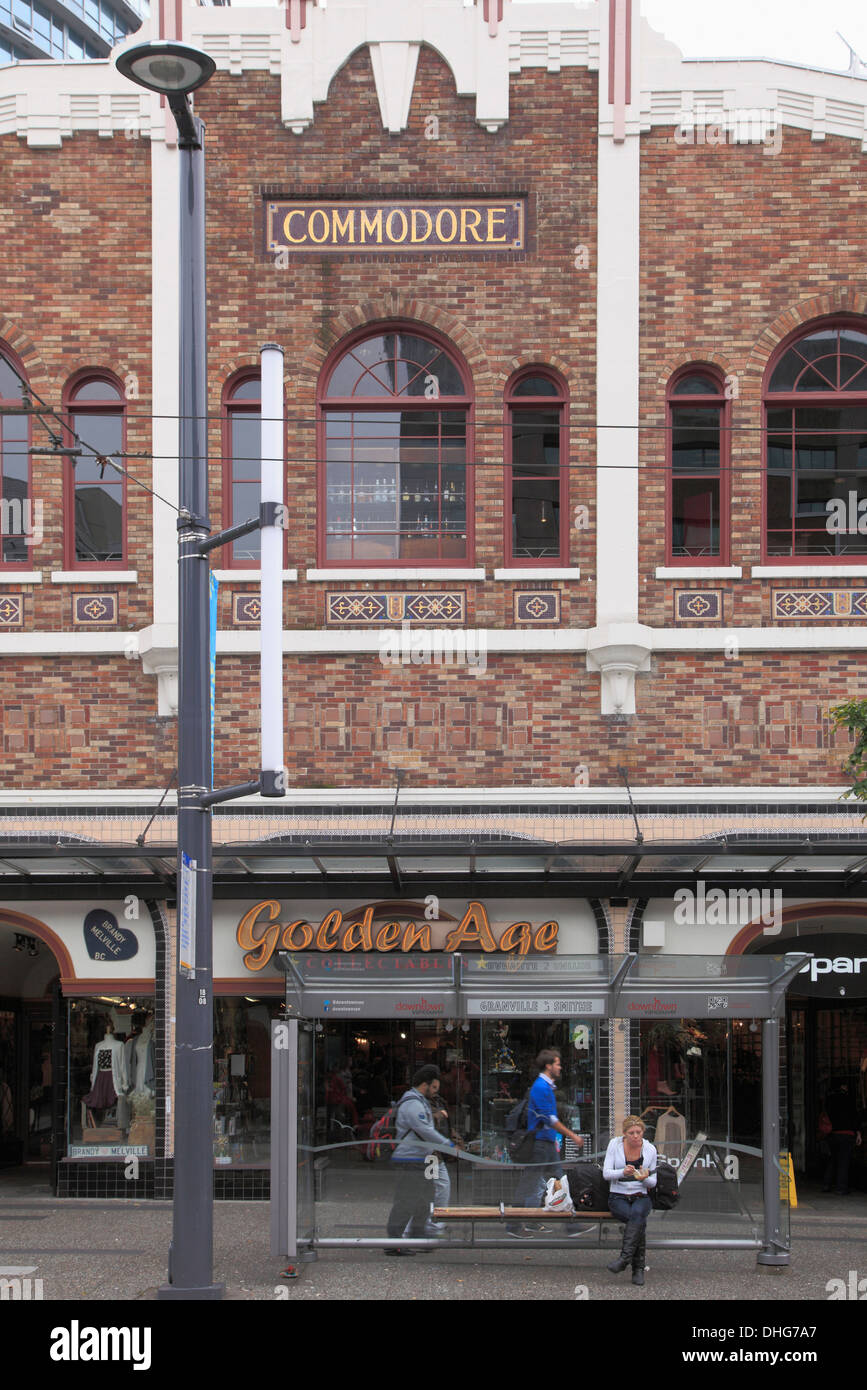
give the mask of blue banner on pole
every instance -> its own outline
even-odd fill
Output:
[[[210,683],[210,731],[211,753],[211,784],[213,787],[214,771],[214,733],[215,711],[216,655],[217,616],[218,604],[218,581],[215,574],[211,569],[209,576],[210,641],[209,645]]]

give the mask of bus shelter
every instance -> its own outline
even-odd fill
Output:
[[[789,1194],[779,1037],[787,989],[810,957],[804,954],[748,956],[544,955],[301,953],[282,951],[277,954],[286,976],[285,1016],[272,1023],[271,1252],[292,1261],[331,1247],[437,1246],[438,1238],[389,1240],[384,1231],[394,1180],[389,1169],[390,1144],[361,1122],[352,1098],[349,1070],[343,1084],[332,1060],[331,1096],[342,1083],[346,1097],[337,1119],[321,1103],[322,1041],[339,1020],[360,1045],[384,1021],[419,1021],[441,1040],[454,1038],[457,1057],[475,1022],[494,1043],[470,1070],[452,1066],[466,1088],[487,1086],[486,1114],[503,1115],[534,1077],[518,1073],[510,1047],[510,1028],[536,1026],[543,1047],[554,1028],[584,1052],[585,1082],[593,1030],[601,1045],[591,1054],[600,1096],[614,1093],[617,1069],[630,1066],[627,1022],[658,1020],[742,1020],[761,1033],[761,1144],[739,1144],[725,1124],[691,1134],[676,1156],[660,1147],[660,1156],[677,1167],[681,1199],[672,1211],[652,1213],[647,1247],[755,1250],[759,1269],[786,1266],[790,1260]],[[448,1227],[451,1248],[495,1248],[509,1245],[502,1222],[487,1222],[482,1234],[470,1214],[482,1203],[508,1205],[521,1170],[484,1127],[449,1165],[448,1201],[432,1200],[433,1206],[469,1212]],[[580,1155],[567,1140],[563,1163],[601,1158],[621,1119],[597,1104],[593,1118],[578,1104],[589,1141]],[[588,1221],[582,1231],[573,1223],[532,1239],[535,1247],[573,1248],[586,1237],[605,1243],[611,1223]],[[591,1092],[574,1090],[578,1100]]]

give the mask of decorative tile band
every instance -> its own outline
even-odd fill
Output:
[[[674,617],[676,622],[717,623],[722,621],[723,613],[722,590],[703,589],[701,590],[676,590],[674,594]]]
[[[259,591],[254,592],[232,593],[232,622],[233,626],[252,625],[259,626],[261,617],[261,600]]]
[[[98,624],[103,625],[115,624],[118,620],[118,593],[96,593],[75,595],[73,602],[73,623],[77,626]]]
[[[772,615],[774,619],[822,618],[840,621],[863,620],[867,617],[867,588],[835,588],[805,589],[785,588],[773,590]]]
[[[0,600],[0,628],[6,629],[23,627],[23,594],[4,594]]]
[[[466,622],[466,591],[411,591],[403,592],[343,591],[326,593],[326,623],[334,625],[365,624],[400,624],[404,622],[433,625],[452,624],[460,626]]]
[[[551,590],[525,590],[513,592],[513,616],[515,622],[542,624],[554,624],[560,622],[560,592]]]

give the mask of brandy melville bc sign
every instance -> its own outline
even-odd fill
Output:
[[[461,200],[452,202],[429,200],[371,202],[312,200],[266,202],[266,251],[287,258],[289,253],[420,252],[447,250],[469,253],[487,251],[523,251],[525,247],[525,202],[523,198]]]
[[[275,950],[335,952],[423,952],[432,950],[432,922],[425,920],[395,920],[378,923],[374,921],[376,907],[368,906],[361,912],[349,913],[346,922],[340,909],[330,910],[316,926],[303,919],[286,922],[279,920],[280,904],[274,900],[264,900],[245,913],[237,927],[236,940],[244,953],[244,964],[249,971],[260,971],[270,963]],[[483,903],[471,901],[463,918],[448,930],[442,950],[449,953],[464,950],[479,950],[490,954],[504,952],[525,955],[531,952],[556,952],[559,930],[558,921],[547,921],[535,927],[525,920],[494,931]]]

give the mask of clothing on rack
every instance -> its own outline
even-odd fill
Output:
[[[684,1116],[672,1108],[662,1114],[657,1122],[654,1139],[654,1144],[657,1149],[662,1151],[669,1157],[681,1157],[686,1141],[686,1120]]]
[[[127,1086],[127,1077],[123,1042],[111,1033],[107,1033],[94,1049],[91,1077],[91,1092],[84,1097],[84,1103],[91,1109],[106,1109],[115,1104],[118,1096],[124,1092]]]

